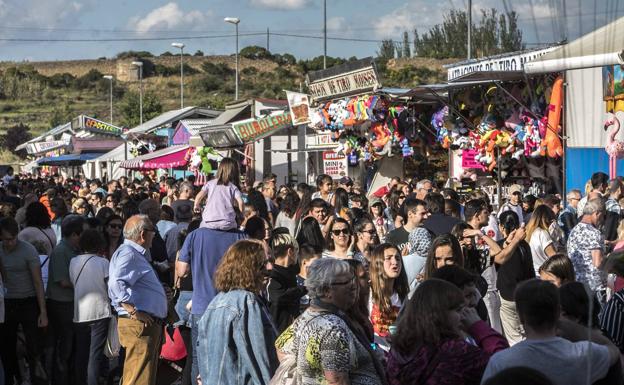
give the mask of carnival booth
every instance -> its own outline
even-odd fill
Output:
[[[449,91],[449,102],[432,115],[431,124],[436,133],[436,139],[449,153],[451,158],[450,175],[461,190],[477,186],[488,189],[498,200],[510,184],[522,184],[534,195],[549,193],[563,194],[563,179],[562,164],[564,155],[563,146],[564,125],[561,114],[564,102],[564,75],[557,72],[529,76],[522,71],[524,65],[529,61],[553,51],[556,47],[514,53],[448,65]]]
[[[564,111],[566,134],[564,164],[567,190],[574,188],[582,190],[593,172],[602,171],[609,174],[611,178],[624,173],[624,146],[619,128],[624,118],[624,33],[624,17],[619,19],[562,46],[526,64],[524,71],[530,75],[553,71],[563,71],[565,81],[565,106]]]

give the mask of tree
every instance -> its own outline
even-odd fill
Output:
[[[173,55],[170,51],[167,51],[163,52],[160,56],[166,57],[167,56],[173,56]]]
[[[402,49],[403,49],[402,56],[407,58],[411,57],[410,45],[409,40],[409,36],[407,31],[406,30],[403,34],[403,38]]]
[[[204,56],[204,52],[200,50],[197,50],[194,54],[193,56]]]
[[[22,123],[18,123],[20,124],[8,128],[5,134],[0,137],[0,146],[12,152],[15,152],[20,158],[24,159],[26,156],[26,150],[15,151],[15,148],[19,145],[26,142],[32,138],[32,134],[30,132],[30,128]]]
[[[259,59],[272,59],[271,53],[263,47],[257,46],[249,46],[242,49],[239,54],[242,57],[254,60]]]
[[[74,117],[72,109],[69,103],[65,102],[62,108],[55,106],[52,112],[52,115],[49,121],[49,127],[55,127],[65,123],[70,122],[73,117]]]
[[[130,127],[134,127],[140,124],[140,98],[137,92],[130,91],[126,93],[120,104],[120,109],[122,116],[123,125]],[[162,106],[160,102],[154,94],[150,92],[146,92],[143,96],[143,122],[144,122],[162,113]]]
[[[393,40],[391,39],[384,39],[380,44],[379,50],[377,53],[377,57],[381,60],[386,61],[395,57],[395,44]]]

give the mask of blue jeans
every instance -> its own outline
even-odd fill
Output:
[[[179,317],[179,321],[173,326],[182,326],[191,327],[191,322],[190,318],[191,316],[190,312],[186,308],[186,306],[191,299],[193,294],[193,291],[180,291],[178,299],[175,306],[175,311]]]
[[[76,345],[75,360],[76,384],[98,385],[98,379],[103,376],[102,369],[105,364],[106,360],[104,353],[104,348],[107,337],[110,318],[103,319],[90,322],[76,323]]]
[[[199,375],[198,358],[197,354],[198,334],[198,325],[200,318],[201,320],[201,315],[191,314],[191,331],[192,351],[192,355],[191,384],[196,385],[197,383],[197,376]]]

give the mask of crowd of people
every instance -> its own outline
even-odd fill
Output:
[[[193,176],[180,180],[164,176],[159,180],[122,178],[104,183],[98,180],[6,174],[0,192],[0,384],[142,384],[164,384],[163,370],[176,370],[175,384],[355,385],[384,384],[622,384],[621,355],[624,351],[624,182],[595,172],[585,190],[569,190],[564,201],[556,195],[532,196],[520,185],[512,185],[500,207],[494,210],[489,196],[479,189],[464,195],[426,180],[395,179],[370,194],[347,176],[339,180],[320,174],[315,184],[278,185],[274,174],[251,186],[241,182],[237,161],[224,157],[213,179],[197,187]]]

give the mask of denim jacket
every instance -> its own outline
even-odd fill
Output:
[[[277,357],[274,345],[277,336],[277,332],[270,318],[266,305],[262,299],[255,294],[244,290],[234,290],[227,292],[221,292],[210,302],[198,325],[198,364],[202,383],[214,385],[268,385],[279,363]]]

